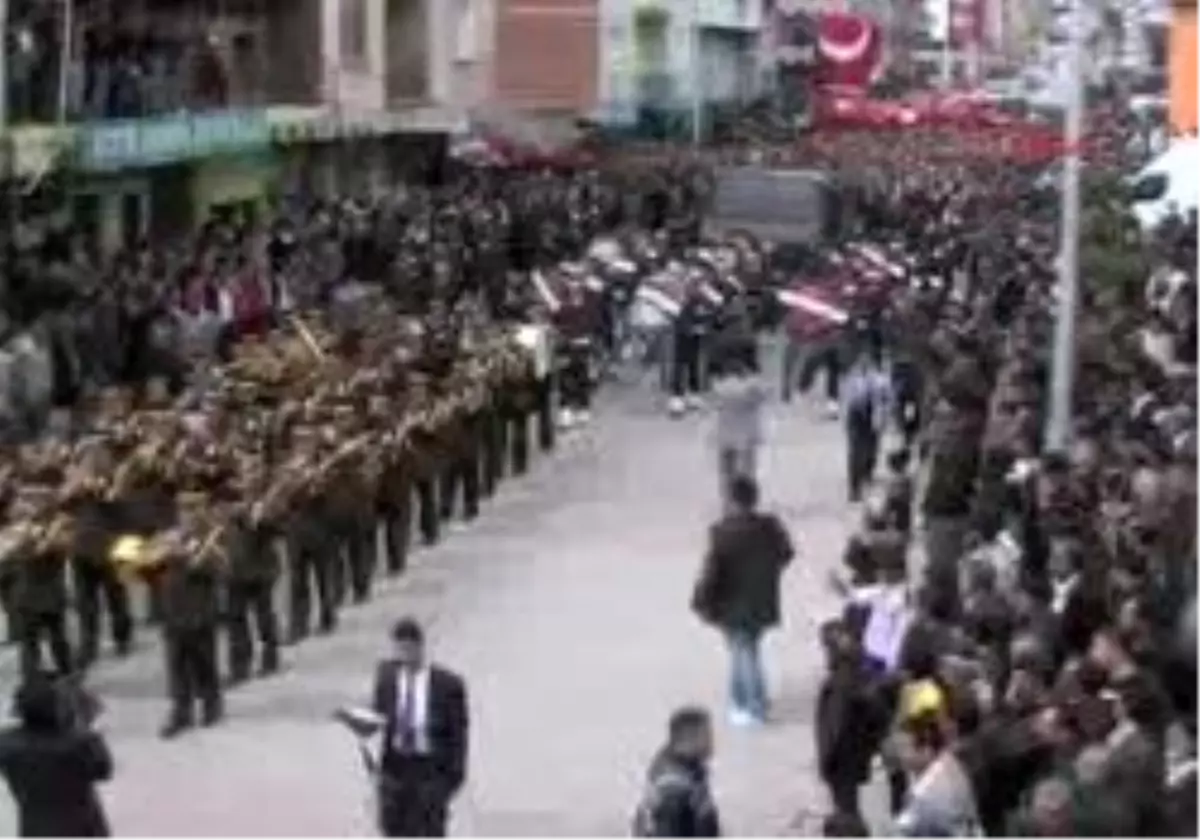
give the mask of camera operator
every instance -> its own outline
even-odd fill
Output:
[[[0,731],[0,769],[18,809],[20,837],[67,836],[92,837],[109,835],[108,823],[95,785],[112,777],[112,759],[104,739],[90,725],[99,708],[81,687],[41,675],[34,675],[18,688],[15,697],[17,723]]]

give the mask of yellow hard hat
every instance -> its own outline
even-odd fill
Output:
[[[933,680],[923,679],[905,685],[902,689],[900,707],[903,719],[909,720],[926,715],[940,715],[946,711],[946,698],[942,689]]]

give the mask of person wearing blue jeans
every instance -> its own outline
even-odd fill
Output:
[[[730,694],[733,717],[740,719],[744,718],[754,721],[765,721],[769,711],[766,683],[760,656],[761,633],[752,630],[730,629],[725,632],[730,655]]]
[[[757,510],[759,490],[756,482],[748,476],[738,475],[731,480],[729,491],[730,508],[710,530],[708,549],[692,596],[692,607],[700,618],[720,631],[729,644],[731,663],[730,686],[731,699],[730,718],[735,725],[746,726],[766,722],[768,701],[759,650],[763,634],[780,621],[780,580],[794,553],[792,543],[781,521],[775,515]]]

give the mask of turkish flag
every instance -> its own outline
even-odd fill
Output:
[[[882,56],[882,40],[879,25],[867,16],[838,12],[821,13],[818,19],[817,60],[816,77],[818,84],[865,89],[871,82],[878,70]]]

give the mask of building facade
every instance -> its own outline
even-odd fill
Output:
[[[591,116],[598,102],[600,9],[599,0],[495,0],[494,23],[494,56],[490,103],[493,108],[536,115]]]
[[[707,105],[745,101],[757,95],[763,84],[762,40],[764,33],[764,3],[760,0],[602,0],[601,27],[599,117],[610,123],[634,123],[645,108],[687,113],[697,100]]]
[[[491,94],[489,11],[493,0],[224,0],[217,4],[193,0],[64,0],[57,4],[9,0],[8,41],[11,45],[5,91],[4,173],[20,193],[31,193],[50,180],[61,186],[61,206],[98,246],[110,251],[148,235],[183,231],[215,214],[257,214],[283,195],[371,189],[436,159],[447,135],[462,125],[471,109]]]

